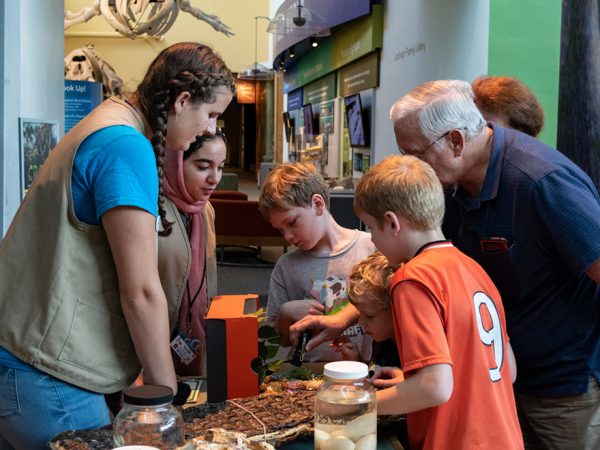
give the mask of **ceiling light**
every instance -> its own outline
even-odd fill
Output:
[[[295,56],[295,47],[293,46],[292,45],[289,49],[289,58],[294,58]]]
[[[237,78],[244,80],[249,80],[266,81],[274,79],[274,71],[259,63],[256,62],[250,66],[249,66],[242,71],[238,73]]]
[[[296,36],[301,36],[306,37],[311,35],[320,36],[327,36],[331,35],[328,25],[321,16],[311,9],[302,5],[302,0],[300,0],[283,12],[276,15],[270,22],[267,28],[267,32],[279,35]]]
[[[267,17],[263,16],[255,16],[255,62],[249,66],[239,73],[238,72],[237,78],[244,80],[254,80],[261,81],[272,80],[275,75],[275,71],[257,62],[257,48],[258,44],[257,40],[257,25],[258,19],[264,19],[271,20]]]
[[[314,48],[318,46],[319,44],[316,38],[317,37],[311,36],[310,39],[310,45]]]

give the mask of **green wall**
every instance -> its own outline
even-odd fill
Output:
[[[552,146],[556,146],[560,50],[561,10],[562,0],[490,0],[489,52],[488,75],[503,75],[517,77],[532,89],[542,104],[545,114],[545,125],[539,139]]]

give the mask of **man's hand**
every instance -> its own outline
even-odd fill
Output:
[[[306,347],[307,351],[310,351],[322,343],[334,340],[338,336],[354,322],[348,323],[347,318],[339,313],[334,315],[328,316],[307,315],[289,327],[291,345],[296,345],[302,331],[309,329],[313,332],[313,337],[308,343]]]

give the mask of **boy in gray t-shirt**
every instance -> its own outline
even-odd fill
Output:
[[[314,165],[310,163],[290,163],[277,166],[265,179],[259,199],[260,210],[267,220],[280,231],[285,239],[297,248],[279,259],[271,276],[267,308],[267,318],[283,334],[282,346],[289,346],[289,326],[309,314],[334,314],[346,306],[348,277],[354,265],[375,251],[369,234],[340,226],[329,212],[329,188]],[[348,328],[337,341],[340,345],[323,344],[304,355],[306,361],[329,361],[343,359],[357,359],[368,361],[371,355],[371,338],[365,334],[359,324]]]

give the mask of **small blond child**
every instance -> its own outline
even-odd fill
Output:
[[[373,167],[361,180],[356,188],[354,210],[371,231],[373,241],[391,265],[403,263],[389,280],[389,270],[379,279],[365,283],[383,286],[390,281],[390,295],[381,288],[375,295],[356,281],[351,295],[361,314],[361,322],[375,339],[393,334],[397,345],[403,372],[381,370],[373,376],[374,386],[383,388],[377,392],[378,414],[406,414],[410,449],[461,449],[486,448],[523,449],[523,441],[517,417],[512,385],[516,373],[514,358],[508,341],[503,305],[496,287],[480,266],[445,240],[441,228],[444,211],[444,198],[442,186],[433,169],[426,163],[412,156],[391,156]],[[383,314],[381,296],[389,296],[390,315]],[[368,276],[376,271],[362,269]],[[381,260],[374,258],[374,263],[383,264]]]
[[[375,250],[368,233],[354,229],[345,228],[338,224],[329,211],[329,187],[315,166],[310,163],[289,163],[277,166],[266,176],[259,198],[259,206],[262,214],[283,236],[295,249],[282,255],[278,260],[271,275],[267,306],[267,318],[283,334],[283,346],[289,346],[289,327],[307,315],[345,314],[347,302],[347,282],[352,267]],[[323,344],[306,352],[305,361],[329,361],[343,359],[370,359],[371,340],[357,324],[342,330],[344,335],[333,342]]]
[[[358,321],[367,335],[371,335],[374,341],[379,342],[394,338],[394,333],[390,300],[390,283],[398,266],[391,266],[385,256],[381,252],[377,251],[356,265],[351,272],[349,279],[349,300],[360,313]]]

